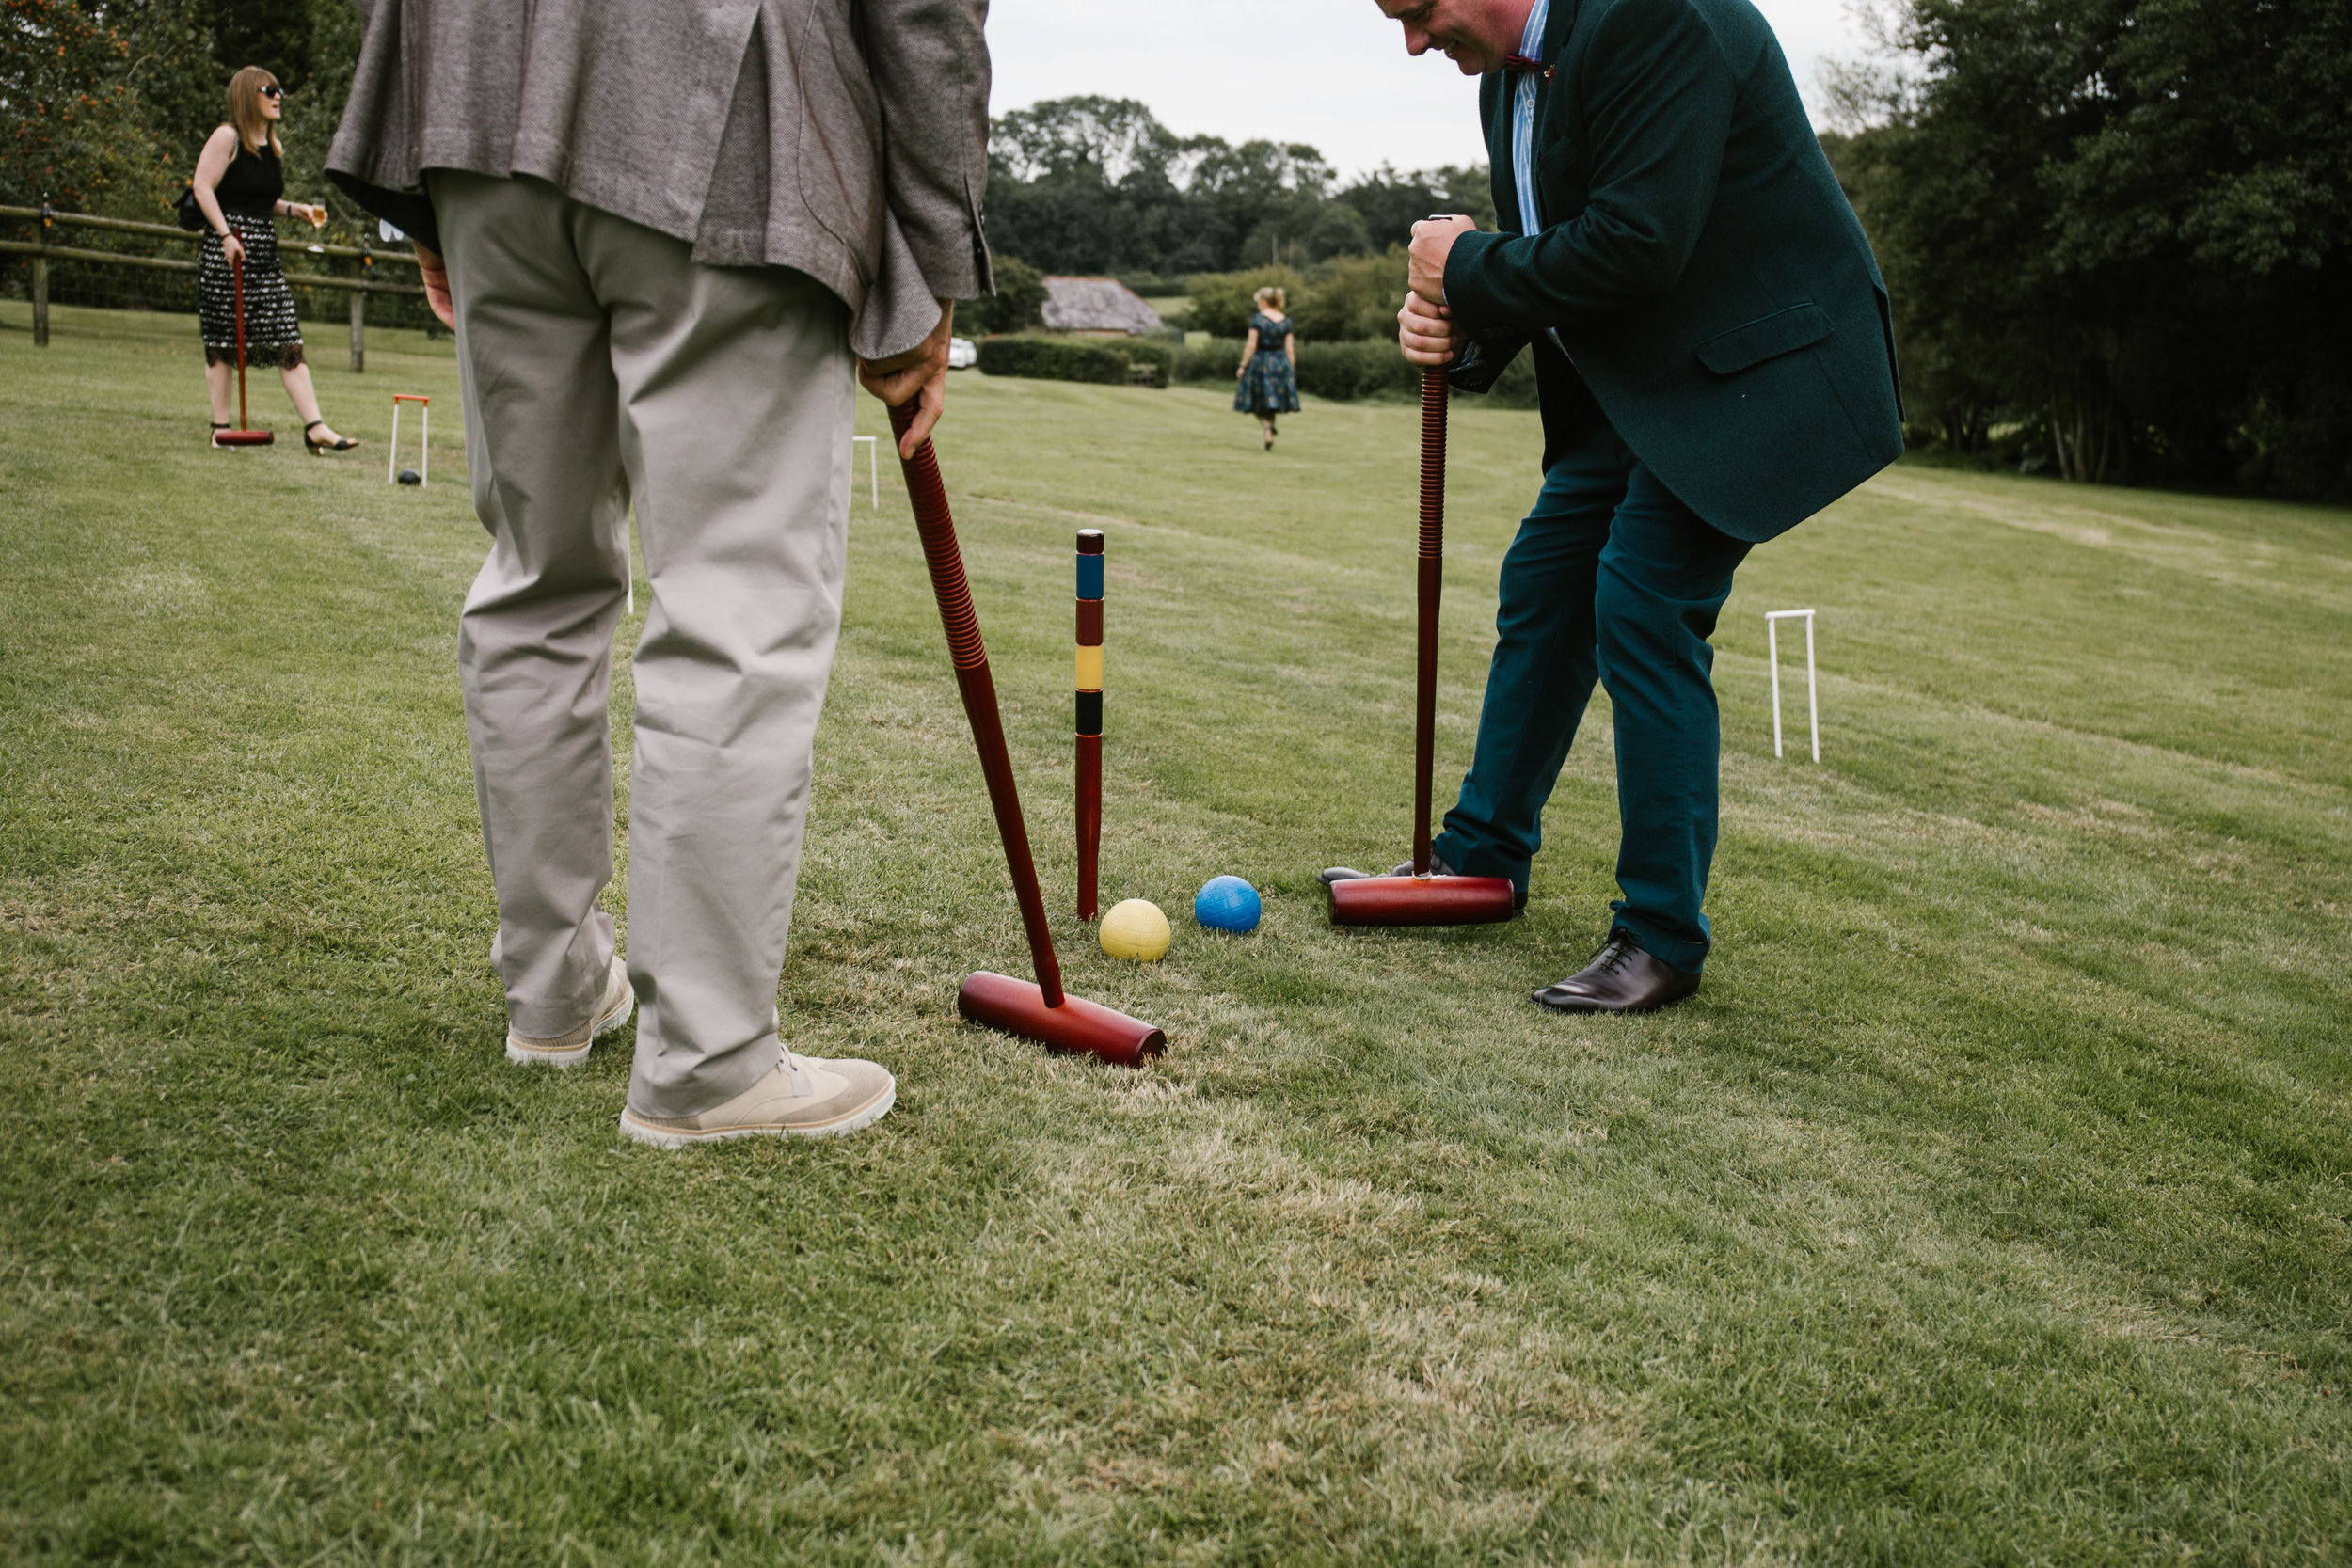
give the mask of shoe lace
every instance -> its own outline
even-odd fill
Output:
[[[803,1062],[789,1047],[779,1041],[781,1056],[779,1065],[786,1078],[793,1084],[796,1093],[804,1097],[814,1092],[814,1085]]]
[[[1632,956],[1640,951],[1639,947],[1629,939],[1621,935],[1613,935],[1598,952],[1590,967],[1598,969],[1602,974],[1613,975],[1623,971],[1630,962]]]

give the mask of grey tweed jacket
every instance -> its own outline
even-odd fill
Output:
[[[695,260],[708,264],[791,266],[825,283],[852,312],[851,348],[872,359],[911,348],[937,323],[937,300],[977,297],[993,287],[982,225],[990,64],[983,35],[988,0],[359,0],[365,29],[353,88],[328,159],[328,176],[363,207],[432,245],[438,238],[422,176],[431,167],[541,178],[585,203],[691,243]]]

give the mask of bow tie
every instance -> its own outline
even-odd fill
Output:
[[[1518,55],[1506,55],[1501,68],[1507,73],[1539,73],[1543,79],[1549,80],[1552,73],[1550,68],[1540,60]]]

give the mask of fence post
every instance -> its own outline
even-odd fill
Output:
[[[31,285],[33,335],[35,347],[45,347],[49,344],[50,331],[48,290],[48,264],[46,257],[37,250],[32,263]],[[49,245],[52,223],[52,208],[44,194],[36,236],[36,245],[45,248]]]
[[[350,294],[350,368],[353,373],[363,373],[365,363],[364,312],[366,296],[363,289],[354,289]],[[364,233],[360,239],[359,281],[364,285],[372,277],[373,260]]]

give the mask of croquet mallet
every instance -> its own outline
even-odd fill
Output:
[[[963,1017],[1062,1051],[1089,1053],[1120,1065],[1136,1066],[1165,1050],[1166,1037],[1159,1028],[1064,991],[1023,816],[993,680],[933,446],[928,438],[901,464],[964,708],[970,722],[1037,974],[1036,985],[987,971],[973,973],[959,989],[958,1006]],[[890,410],[894,435],[902,441],[915,416],[912,400]]]
[[[240,256],[231,261],[237,355],[239,425],[234,431],[215,431],[213,436],[214,444],[219,446],[260,446],[274,442],[273,431],[247,429],[246,337],[242,277],[242,260]]]
[[[1498,923],[1514,917],[1514,888],[1508,878],[1432,876],[1432,784],[1438,634],[1442,572],[1445,448],[1448,385],[1444,370],[1428,368],[1423,372],[1419,560],[1419,605],[1414,824],[1412,875],[1348,879],[1330,883],[1331,921],[1343,926],[1441,926]]]

